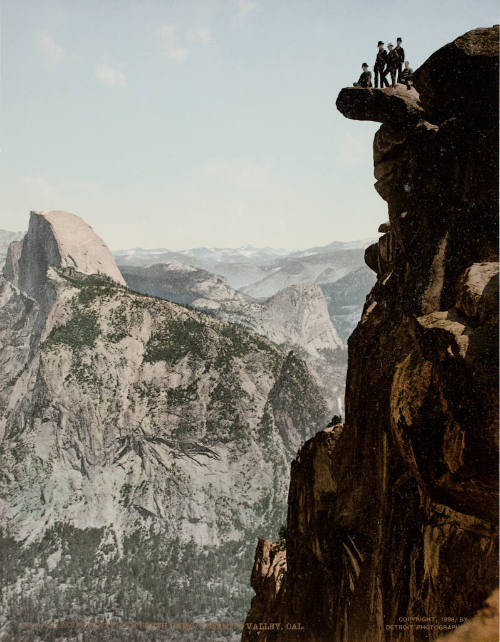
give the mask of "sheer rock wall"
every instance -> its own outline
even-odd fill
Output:
[[[498,109],[498,27],[473,30],[437,51],[415,72],[415,90],[343,88],[336,107],[349,118],[382,122],[373,144],[376,190],[388,204],[389,221],[380,227],[381,239],[366,250],[366,262],[377,274],[377,282],[368,297],[360,323],[350,338],[345,425],[316,435],[303,446],[292,466],[286,542],[286,570],[281,566],[279,586],[273,592],[267,584],[277,571],[262,564],[262,554],[272,545],[258,545],[252,583],[256,593],[242,639],[247,640],[371,642],[433,640],[478,611],[498,582],[497,518],[498,496],[498,250]],[[266,591],[258,570],[266,567]],[[261,622],[277,623],[267,631]],[[456,73],[446,75],[451,65]]]

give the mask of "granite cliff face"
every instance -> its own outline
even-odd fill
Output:
[[[251,584],[256,591],[243,640],[260,640],[369,642],[434,640],[474,615],[498,583],[497,509],[498,503],[497,373],[498,343],[498,189],[498,27],[471,31],[433,54],[415,73],[415,91],[342,89],[336,107],[347,117],[382,122],[373,147],[377,191],[388,204],[389,221],[380,226],[381,239],[366,250],[366,261],[378,278],[367,300],[360,323],[350,338],[345,424],[319,433],[302,447],[292,465],[286,542],[259,542]],[[455,639],[473,639],[459,628]],[[263,622],[280,623],[266,631]],[[457,74],[447,74],[450,64]]]
[[[125,282],[108,248],[92,228],[79,217],[68,212],[58,211],[39,212],[31,211],[29,229],[23,240],[13,244],[9,248],[5,270],[6,277],[21,290],[34,298],[41,298],[40,292],[47,286],[47,268],[73,268],[84,274],[101,274],[107,276],[117,283],[125,286]]]
[[[321,394],[300,357],[241,327],[162,300],[132,292],[126,286],[106,246],[81,219],[71,213],[32,213],[29,230],[21,244],[12,245],[4,276],[0,278],[0,498],[2,590],[0,616],[0,639],[35,639],[35,633],[19,630],[20,621],[39,623],[41,638],[52,639],[43,624],[62,619],[77,621],[200,621],[215,617],[236,622],[245,615],[250,590],[243,578],[250,572],[253,542],[258,532],[276,533],[285,519],[288,466],[298,446],[327,420]],[[112,639],[138,639],[135,632],[126,630]],[[66,632],[65,639],[81,639],[79,630]]]

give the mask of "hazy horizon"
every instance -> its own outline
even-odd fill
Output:
[[[286,253],[301,252],[312,249],[324,247],[334,243],[345,244],[350,244],[367,242],[372,241],[373,237],[362,238],[349,240],[335,239],[331,241],[327,241],[321,245],[307,246],[302,247],[288,248],[277,246],[265,245],[257,246],[252,244],[228,246],[204,245],[173,249],[167,246],[159,246],[146,248],[140,246],[130,247],[110,248],[112,252],[139,250],[150,251],[154,251],[169,250],[175,252],[185,252],[191,250],[201,250],[205,249],[214,250],[245,250],[243,249],[281,251]]]
[[[334,108],[338,91],[356,80],[366,59],[372,68],[379,37],[386,42],[401,34],[409,63],[415,68],[437,49],[469,29],[498,22],[497,1],[485,0],[479,6],[463,1],[443,0],[439,7],[447,21],[431,20],[436,4],[428,0],[404,7],[391,0],[380,10],[359,0],[346,3],[336,0],[171,0],[97,0],[68,2],[61,0],[3,0],[1,19],[2,57],[2,114],[0,172],[4,183],[0,227],[26,230],[29,210],[65,209],[84,218],[113,250],[133,248],[169,248],[267,246],[296,251],[337,241],[347,242],[376,236],[378,225],[387,219],[387,206],[373,189],[372,141],[379,124],[346,120]]]
[[[327,241],[320,245],[309,246],[288,248],[278,246],[264,245],[257,246],[253,244],[226,246],[208,245],[204,245],[176,248],[172,248],[165,245],[159,245],[151,247],[138,246],[122,247],[113,247],[103,238],[104,241],[108,246],[111,252],[130,251],[139,250],[152,252],[157,251],[187,252],[197,250],[207,249],[215,251],[220,250],[242,250],[246,249],[259,250],[269,250],[286,253],[302,252],[311,249],[324,247],[336,243],[341,244],[368,243],[373,241],[376,237],[374,235],[371,237],[347,240],[341,239],[335,239]],[[0,232],[23,234],[27,232],[27,224],[25,229],[10,229],[0,228]]]

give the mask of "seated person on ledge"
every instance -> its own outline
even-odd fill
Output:
[[[365,88],[372,87],[372,73],[368,69],[368,65],[365,61],[362,66],[363,71],[359,78],[358,82],[353,84],[354,87],[361,87]]]
[[[404,68],[401,72],[399,76],[398,83],[406,85],[407,89],[410,90],[413,85],[413,70],[409,66],[409,61],[405,61]]]

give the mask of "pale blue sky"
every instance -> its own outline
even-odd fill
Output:
[[[379,223],[386,219],[386,206],[373,189],[372,140],[378,125],[345,120],[333,106],[339,90],[355,80],[365,59],[372,67],[378,38],[386,42],[401,34],[410,64],[416,68],[435,50],[470,28],[498,23],[497,0],[422,0],[413,2],[336,0],[5,0],[1,1],[2,103],[0,170],[2,181],[0,227],[13,230],[26,228],[29,209],[65,209],[82,215],[114,249],[137,246],[179,249],[201,245],[234,246],[250,244],[298,248],[374,236]]]

